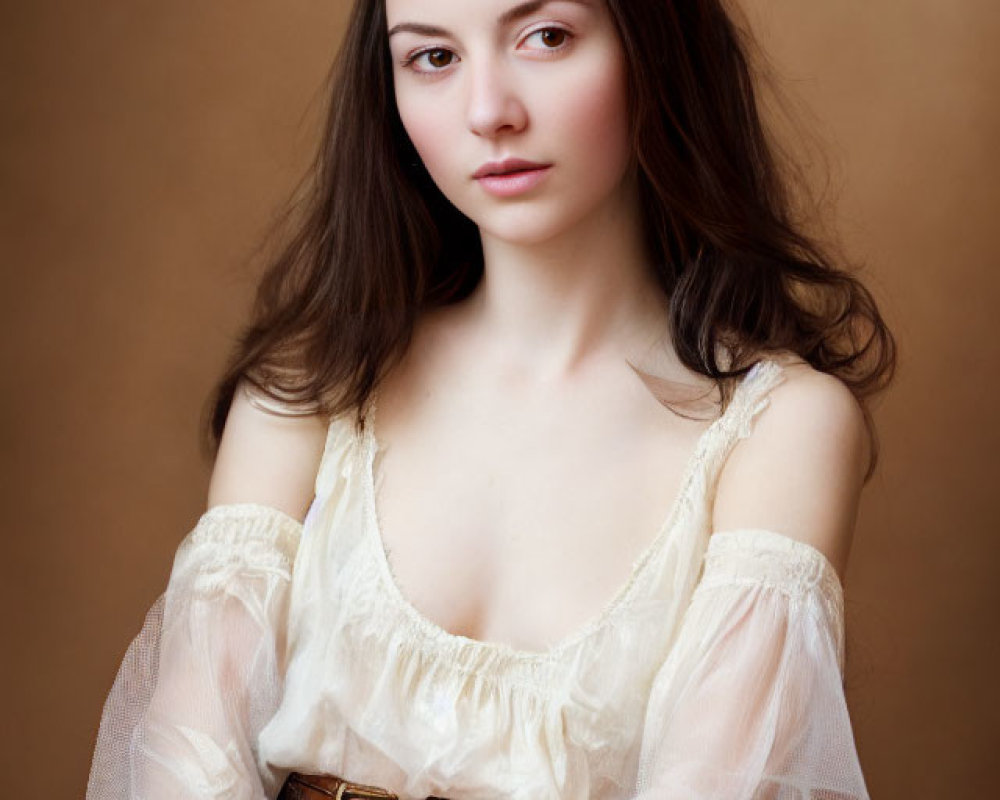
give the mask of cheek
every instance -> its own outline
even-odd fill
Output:
[[[401,121],[413,145],[427,170],[436,181],[447,171],[449,153],[454,153],[454,144],[449,142],[448,137],[449,131],[454,128],[454,123],[448,121],[445,117],[443,109],[435,108],[433,104],[425,102],[406,103],[406,98],[397,97],[397,106]]]
[[[570,147],[576,158],[585,159],[590,162],[589,166],[603,172],[619,172],[627,162],[629,143],[627,108],[627,81],[624,63],[618,59],[596,59],[578,74],[572,85],[562,86],[560,91],[550,93],[544,106],[551,125],[560,129],[562,141]]]

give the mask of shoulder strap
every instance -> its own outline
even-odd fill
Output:
[[[359,437],[354,427],[354,418],[352,413],[343,413],[330,419],[323,452],[317,474],[314,488],[316,497],[326,497],[332,492],[337,482],[348,474],[357,465]]]
[[[714,486],[724,463],[735,444],[750,435],[755,418],[769,404],[769,392],[785,379],[782,363],[774,359],[766,358],[759,361],[743,378],[735,389],[729,405],[718,421],[705,455],[705,480],[709,487]]]
[[[751,432],[754,419],[769,403],[769,394],[773,388],[783,382],[785,375],[782,365],[774,359],[762,359],[750,370],[737,387],[731,400],[731,408],[727,411],[732,413],[731,423],[728,427],[733,436],[732,445],[739,439],[747,438]]]

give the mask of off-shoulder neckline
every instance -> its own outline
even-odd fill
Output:
[[[843,594],[843,584],[833,564],[822,550],[807,542],[770,528],[752,527],[735,527],[712,532],[709,542],[709,552],[717,552],[733,547],[745,545],[760,545],[770,549],[799,555],[814,562],[819,572],[831,579],[838,593]]]
[[[271,517],[277,522],[302,529],[304,522],[275,506],[263,503],[248,501],[234,502],[220,503],[209,506],[202,514],[202,518],[209,519],[243,518],[250,517],[262,518]]]
[[[375,458],[379,448],[375,424],[377,393],[371,397],[360,435],[355,438],[361,449],[361,480],[366,508],[363,534],[368,540],[384,584],[392,600],[428,640],[453,648],[473,650],[506,661],[536,663],[555,661],[564,653],[592,637],[625,607],[649,565],[678,528],[682,511],[707,450],[716,435],[743,407],[742,396],[752,384],[753,378],[766,368],[782,370],[781,364],[772,359],[760,359],[742,378],[727,408],[699,436],[683,470],[678,491],[655,535],[639,554],[625,580],[595,615],[542,650],[521,649],[507,643],[474,638],[449,631],[425,615],[403,593],[396,578],[385,546],[376,501]]]

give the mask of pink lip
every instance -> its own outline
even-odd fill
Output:
[[[487,174],[475,177],[479,184],[489,193],[499,197],[509,197],[518,195],[528,191],[542,181],[551,169],[551,165],[538,165],[531,168],[521,169],[503,174]]]
[[[472,177],[477,179],[485,176],[540,168],[548,165],[514,157],[510,157],[497,161],[493,161],[485,163],[474,173]]]

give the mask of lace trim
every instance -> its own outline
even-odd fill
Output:
[[[821,551],[809,544],[770,530],[746,528],[716,532],[711,535],[705,556],[703,576],[699,586],[705,590],[726,586],[763,586],[783,593],[793,603],[802,603],[813,593],[818,596],[827,618],[833,625],[840,665],[843,669],[844,645],[844,598],[843,587],[833,566]]]
[[[178,579],[190,572],[197,572],[198,588],[206,591],[220,588],[237,575],[268,574],[290,581],[294,559],[300,541],[303,526],[298,520],[273,507],[250,503],[217,505],[205,512],[179,546],[175,560],[173,579]]]
[[[739,388],[742,395],[736,411],[730,418],[726,426],[736,439],[745,439],[751,434],[754,420],[770,403],[769,393],[775,387],[784,381],[785,375],[782,367],[777,361],[765,360],[759,362],[746,376]]]
[[[724,464],[737,442],[750,436],[756,418],[770,403],[769,391],[784,381],[785,376],[782,364],[773,360],[762,360],[751,369],[737,387],[727,412],[718,421],[719,429],[716,434],[716,444],[706,452],[703,474],[705,483],[704,496],[706,504],[712,502],[716,486]]]

